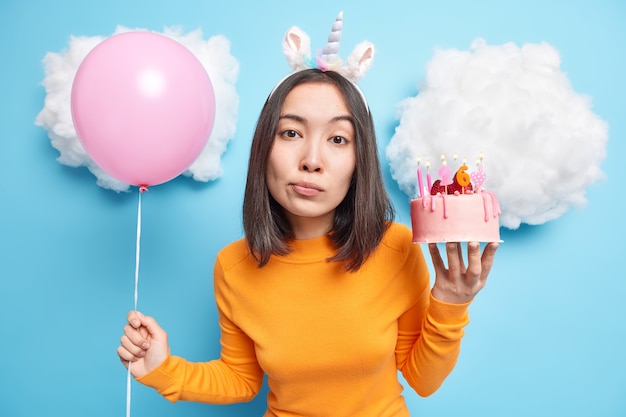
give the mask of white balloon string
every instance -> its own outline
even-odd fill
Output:
[[[128,365],[127,382],[127,391],[126,396],[127,394],[126,403],[126,417],[130,417],[131,403],[131,381],[132,383],[131,374],[131,363],[130,361]]]
[[[134,310],[137,311],[138,299],[138,289],[139,275],[140,253],[141,229],[141,198],[143,191],[147,191],[147,187],[142,186],[139,189],[137,217],[136,246],[135,272],[134,289]],[[127,388],[126,413],[126,417],[130,417],[131,405],[131,386],[132,382],[131,365],[130,361],[128,365],[127,382]]]
[[[136,251],[135,274],[134,301],[134,310],[137,310],[138,300],[138,292],[139,270],[140,258],[141,224],[141,198],[144,188],[140,188],[139,192],[138,203],[137,223],[136,240]]]

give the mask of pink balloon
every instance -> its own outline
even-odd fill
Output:
[[[205,146],[213,126],[215,113],[215,100],[213,87],[207,72],[197,58],[186,47],[172,39],[155,33],[137,31],[114,35],[98,44],[85,58],[78,68],[72,87],[71,100],[71,111],[78,138],[95,163],[114,178],[131,185],[146,186],[161,184],[179,175],[193,163]]]

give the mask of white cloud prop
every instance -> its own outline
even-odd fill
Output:
[[[482,151],[484,155],[484,168],[487,178],[484,187],[498,194],[503,212],[500,221],[502,226],[515,230],[522,223],[537,225],[558,218],[570,208],[585,205],[585,188],[604,177],[599,165],[605,157],[608,125],[592,112],[591,98],[575,93],[565,73],[560,70],[560,57],[558,51],[547,43],[525,44],[521,48],[512,43],[491,47],[482,39],[476,39],[468,52],[451,49],[437,51],[428,66],[426,76],[417,96],[406,99],[399,105],[399,123],[386,151],[392,174],[401,189],[412,199],[417,193],[416,169],[418,156],[424,173],[426,160],[430,160],[433,181],[441,164],[441,154],[445,154],[449,165],[455,170],[452,160],[454,153],[458,154],[459,162],[466,156],[470,172],[476,170],[475,162]]]
[[[71,36],[67,50],[60,53],[48,52],[43,59],[45,77],[42,83],[46,91],[44,107],[37,116],[35,124],[46,129],[52,145],[60,152],[58,162],[74,167],[85,166],[97,177],[97,184],[105,188],[117,191],[127,191],[130,186],[112,177],[96,165],[84,149],[77,136],[71,116],[71,89],[75,74],[81,62],[90,51],[106,38],[97,36],[89,37],[77,37]],[[206,42],[200,29],[183,35],[179,28],[165,28],[162,34],[179,42],[195,54],[206,70],[213,85],[215,96],[215,122],[207,144],[196,160],[183,174],[204,182],[216,179],[222,175],[221,156],[226,150],[228,141],[235,135],[239,100],[235,85],[239,70],[238,62],[230,53],[230,42],[223,35],[211,36]],[[118,26],[113,34],[137,30]]]

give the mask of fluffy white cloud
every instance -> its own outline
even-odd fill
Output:
[[[503,213],[500,220],[502,226],[515,230],[521,223],[540,224],[558,218],[570,208],[586,204],[585,189],[605,176],[599,167],[605,156],[609,126],[591,111],[591,98],[575,92],[567,76],[560,68],[561,61],[558,51],[548,43],[528,44],[519,47],[512,43],[496,46],[487,45],[483,39],[476,39],[468,52],[452,49],[436,51],[417,96],[405,99],[399,106],[399,124],[386,150],[393,178],[411,199],[417,195],[416,169],[419,156],[423,172],[428,159],[431,163],[430,173],[435,176],[441,163],[440,158],[444,153],[449,165],[453,168],[453,154],[458,154],[459,162],[466,157],[470,171],[476,170],[475,162],[482,151],[487,178],[483,188],[494,191],[499,197]]]
[[[35,123],[47,130],[52,146],[60,152],[58,159],[60,163],[74,167],[85,166],[96,176],[98,185],[117,191],[127,191],[130,185],[118,181],[96,165],[84,149],[78,138],[73,124],[71,112],[71,88],[77,69],[87,54],[106,38],[95,36],[90,37],[74,36],[69,39],[68,48],[60,53],[48,52],[43,59],[45,77],[42,83],[46,91],[44,107],[37,116]],[[213,85],[216,103],[215,108],[215,119],[211,135],[205,147],[196,160],[183,174],[199,181],[209,181],[222,176],[221,157],[226,150],[227,144],[235,134],[239,102],[239,98],[235,87],[239,70],[239,63],[230,53],[230,42],[224,36],[218,35],[205,40],[200,30],[184,33],[178,28],[165,28],[162,34],[179,42],[195,54],[206,70]],[[137,30],[119,26],[113,34]]]

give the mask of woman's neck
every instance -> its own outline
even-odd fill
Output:
[[[292,216],[288,215],[288,219],[295,239],[300,240],[305,240],[317,238],[328,234],[332,228],[334,217],[334,212],[332,212],[319,217],[314,218],[298,216]]]

